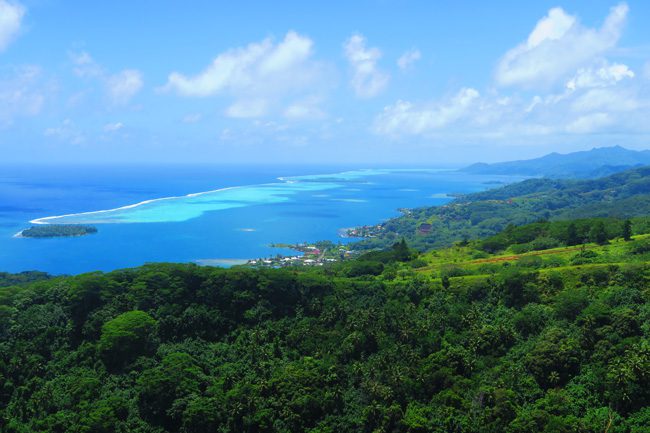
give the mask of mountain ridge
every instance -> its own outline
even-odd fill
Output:
[[[650,165],[650,150],[632,150],[617,146],[594,148],[590,150],[562,154],[554,152],[535,159],[509,161],[489,164],[480,162],[460,169],[459,171],[474,174],[492,174],[497,175],[501,174],[556,178],[592,178],[601,177],[645,165]]]

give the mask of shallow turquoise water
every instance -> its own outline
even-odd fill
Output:
[[[35,269],[56,273],[75,273],[135,266],[152,261],[199,261],[205,263],[235,263],[231,260],[260,257],[285,252],[268,247],[273,242],[299,242],[326,239],[338,241],[338,228],[370,224],[398,215],[397,208],[440,205],[449,201],[448,193],[465,193],[493,187],[493,181],[513,181],[518,179],[495,176],[469,176],[452,171],[427,168],[384,168],[362,169],[347,167],[306,167],[202,166],[143,166],[45,167],[25,166],[3,167],[0,173],[0,270],[13,272]],[[14,234],[30,225],[30,221],[41,223],[93,223],[99,228],[99,234],[77,238],[33,239],[12,238]]]
[[[37,224],[46,223],[63,224],[149,223],[181,222],[199,217],[208,212],[225,210],[234,208],[286,202],[303,193],[342,189],[351,182],[367,179],[369,184],[371,178],[375,176],[410,172],[404,169],[364,169],[337,173],[284,177],[278,178],[278,182],[231,187],[208,191],[191,193],[183,196],[164,197],[148,200],[111,209],[45,217],[36,219],[30,222]],[[330,200],[354,203],[361,203],[367,200],[359,198],[333,198]],[[442,170],[430,169],[419,169],[419,173],[438,173]],[[347,188],[347,191],[362,191],[362,189]],[[316,197],[327,197],[327,195],[321,194]]]

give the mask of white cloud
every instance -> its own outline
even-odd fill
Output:
[[[35,66],[27,66],[10,70],[10,74],[4,76],[0,76],[0,126],[7,126],[13,123],[15,117],[30,116],[34,116],[40,113],[44,104],[48,90],[42,83],[42,72],[40,68]]]
[[[377,133],[390,136],[413,135],[424,134],[444,127],[460,119],[468,114],[480,96],[479,92],[472,88],[463,88],[456,95],[449,99],[426,107],[419,107],[409,102],[399,101],[393,105],[385,107],[383,112],[375,119],[374,129]]]
[[[629,7],[622,3],[611,9],[602,27],[598,29],[583,27],[575,16],[569,15],[561,8],[554,8],[549,11],[548,15],[539,21],[525,42],[508,51],[499,62],[496,72],[496,80],[499,85],[504,86],[516,85],[524,87],[549,86],[564,78],[580,67],[591,62],[615,46],[620,38]]]
[[[649,115],[650,102],[647,95],[631,80],[624,85],[620,82],[606,81],[588,82],[593,87],[577,86],[574,90],[568,89],[560,94],[537,95],[530,100],[518,100],[511,110],[501,112],[500,117],[488,127],[499,129],[515,134],[523,128],[528,129],[533,133],[537,130],[546,134],[559,134],[567,132],[575,134],[585,134],[611,132],[621,133],[625,131],[649,131],[644,119]],[[530,129],[533,124],[536,128]]]
[[[284,112],[284,117],[291,119],[315,119],[324,117],[325,113],[320,108],[321,99],[314,97],[294,102],[287,107]]]
[[[73,64],[73,70],[74,74],[81,78],[96,77],[101,77],[106,74],[101,67],[96,63],[89,53],[85,52],[78,53],[70,53],[69,56]]]
[[[107,132],[116,132],[124,128],[124,124],[121,122],[115,122],[113,123],[109,123],[104,126],[104,131]]]
[[[600,111],[614,112],[617,111],[632,111],[638,109],[640,105],[635,95],[630,91],[626,89],[619,90],[611,88],[607,89],[598,89],[591,89],[577,97],[571,104],[571,108],[577,112]]]
[[[15,38],[20,30],[22,20],[26,11],[22,5],[16,2],[4,0],[0,0],[0,51],[4,51]]]
[[[517,142],[518,138],[570,134],[649,133],[650,129],[647,119],[650,114],[650,89],[629,76],[629,69],[623,67],[592,69],[593,74],[585,73],[588,78],[577,79],[575,89],[566,88],[562,93],[538,94],[533,97],[526,97],[517,93],[504,95],[494,90],[480,97],[475,89],[465,89],[453,97],[428,104],[417,104],[401,101],[386,107],[376,117],[373,124],[373,132],[393,138],[415,135],[430,139],[447,135],[464,136],[473,139],[499,139]]]
[[[344,44],[344,53],[351,67],[352,71],[351,85],[356,95],[363,98],[369,98],[375,96],[384,90],[388,83],[389,79],[389,75],[378,68],[377,63],[382,56],[381,52],[377,47],[369,48],[366,47],[366,39],[361,35],[357,34],[350,37]]]
[[[197,75],[190,77],[174,72],[169,75],[167,88],[175,91],[184,96],[195,96],[202,97],[215,95],[227,90],[238,90],[245,89],[251,86],[260,86],[260,82],[270,78],[283,81],[283,86],[287,85],[296,67],[302,64],[311,56],[313,41],[294,32],[288,32],[283,41],[276,45],[268,38],[259,43],[253,43],[243,48],[232,49],[217,56],[210,66]]]
[[[596,132],[600,129],[613,124],[613,120],[608,113],[602,113],[594,113],[580,117],[570,123],[566,128],[567,132],[581,134]]]
[[[264,116],[267,112],[268,108],[268,102],[264,99],[253,99],[243,100],[243,99],[235,102],[226,109],[226,115],[235,118],[255,118]]]
[[[598,68],[580,68],[577,72],[566,84],[566,88],[572,91],[581,88],[607,87],[615,84],[627,78],[634,78],[635,74],[629,69],[627,65],[615,63],[613,64],[606,64]]]
[[[79,78],[94,79],[102,83],[107,97],[113,105],[119,106],[128,104],[135,95],[142,89],[144,82],[140,71],[133,69],[126,69],[116,73],[112,74],[108,72],[102,67],[86,52],[70,54],[70,57],[73,64],[73,71]]]
[[[239,48],[231,49],[219,54],[207,68],[193,76],[187,76],[178,72],[171,73],[163,90],[175,92],[181,96],[192,97],[206,97],[222,95],[230,95],[233,99],[231,105],[226,109],[225,114],[232,117],[262,117],[283,106],[287,98],[296,95],[318,92],[320,84],[325,81],[323,66],[313,60],[313,40],[290,30],[280,42],[276,43],[270,38]]]
[[[65,119],[59,126],[55,127],[47,128],[44,132],[44,137],[52,138],[68,143],[77,145],[82,143],[85,141],[85,137],[83,133],[77,128],[73,121],[69,119]]]
[[[401,55],[397,61],[398,66],[401,70],[405,70],[409,68],[417,61],[421,59],[421,52],[417,49],[412,49]]]
[[[107,78],[106,85],[108,94],[112,102],[117,105],[125,105],[140,91],[143,86],[143,82],[142,75],[138,70],[128,69],[122,71]]]

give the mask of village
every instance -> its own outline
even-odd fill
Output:
[[[352,251],[347,245],[340,243],[336,244],[330,241],[321,241],[314,243],[285,244],[283,243],[271,244],[270,247],[277,248],[290,249],[300,253],[289,256],[277,255],[272,257],[264,258],[252,259],[247,262],[245,266],[258,267],[270,267],[274,268],[292,266],[322,266],[326,264],[350,259],[359,253]]]
[[[382,233],[385,230],[383,222],[382,224],[371,225],[367,225],[349,228],[344,228],[339,231],[339,236],[343,238],[370,238],[375,237]]]
[[[361,252],[353,250],[346,244],[340,242],[336,243],[329,241],[319,241],[314,243],[305,242],[296,244],[276,243],[269,245],[274,248],[291,249],[301,254],[288,256],[279,254],[275,256],[264,258],[251,259],[246,262],[244,266],[257,267],[271,267],[276,268],[290,266],[322,266],[326,264],[347,260],[353,258]],[[386,230],[385,223],[371,225],[366,225],[355,227],[340,229],[338,233],[340,238],[373,238],[379,236]],[[403,215],[411,215],[411,210],[406,208],[400,208],[399,210]]]

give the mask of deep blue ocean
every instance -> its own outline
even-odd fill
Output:
[[[397,208],[442,205],[449,201],[448,193],[466,193],[498,186],[495,182],[512,182],[520,179],[498,176],[472,176],[449,170],[426,169],[307,166],[122,165],[20,166],[0,166],[0,271],[12,272],[39,270],[57,274],[73,274],[98,270],[106,271],[160,261],[217,263],[221,260],[254,258],[290,252],[269,247],[274,242],[293,243],[318,240],[347,241],[337,236],[340,228],[376,223],[399,214]],[[43,223],[91,223],[99,229],[97,234],[80,237],[41,239],[17,238],[16,233],[32,225],[32,220]]]

